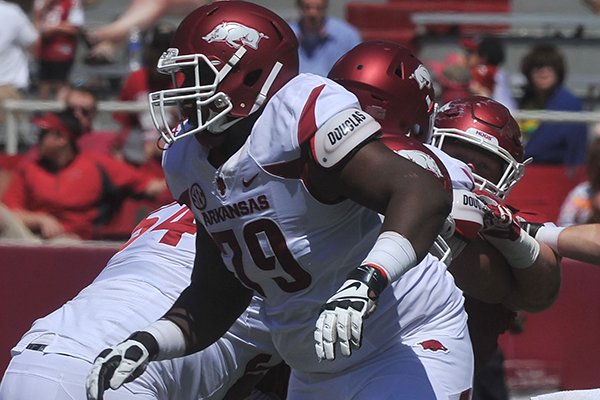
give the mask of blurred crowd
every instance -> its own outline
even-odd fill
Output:
[[[124,239],[144,214],[170,199],[160,165],[162,147],[148,112],[115,112],[99,122],[98,102],[102,100],[145,102],[149,93],[172,85],[168,77],[157,73],[155,67],[159,57],[169,46],[175,27],[161,18],[170,14],[183,15],[206,1],[199,0],[132,0],[124,13],[108,24],[92,29],[86,27],[86,14],[97,0],[0,0],[0,54],[5,61],[0,66],[0,101],[22,98],[59,101],[64,107],[63,111],[43,113],[35,110],[23,114],[35,140],[21,145],[17,156],[3,156],[0,174],[0,224],[3,238],[35,238],[39,240]],[[565,84],[568,71],[567,61],[560,47],[549,42],[534,44],[522,59],[520,72],[524,78],[524,85],[516,90],[505,67],[506,53],[502,38],[492,35],[472,34],[458,37],[461,50],[427,64],[437,84],[436,96],[439,104],[471,94],[491,97],[512,110],[583,111],[587,106]],[[558,165],[588,169],[589,179],[570,192],[560,213],[560,223],[564,225],[596,220],[600,214],[599,185],[595,183],[599,146],[591,143],[596,135],[585,123],[556,123],[530,119],[520,121],[525,143],[525,156],[535,164]],[[327,0],[296,0],[298,18],[289,21],[300,42],[300,71],[326,75],[335,61],[362,40],[360,32],[345,20],[328,15]],[[72,71],[79,62],[91,67],[117,64],[123,67],[116,89],[107,94],[88,82],[73,82]],[[6,113],[0,107],[0,135],[6,135]],[[87,196],[74,195],[82,187],[86,188]],[[61,192],[52,192],[53,185],[64,185]],[[123,61],[123,52],[130,58]]]

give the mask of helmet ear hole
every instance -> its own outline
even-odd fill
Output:
[[[244,77],[244,85],[251,87],[259,80],[261,75],[262,75],[262,69],[258,69],[250,72]]]

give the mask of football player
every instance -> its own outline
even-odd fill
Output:
[[[101,350],[117,341],[125,339],[134,330],[143,328],[161,316],[189,283],[195,254],[196,228],[193,215],[187,207],[173,203],[149,214],[134,230],[130,238],[110,260],[95,280],[75,297],[50,314],[36,321],[12,350],[12,358],[0,386],[0,399],[23,400],[50,398],[58,400],[85,399],[85,380],[94,359]],[[259,318],[261,299],[255,296],[250,305],[218,341],[201,352],[185,357],[151,364],[144,374],[136,380],[113,392],[107,397],[115,400],[138,399],[175,399],[179,400],[220,399],[227,395],[249,393],[253,385],[268,369],[281,361],[274,348],[268,331]]]
[[[529,269],[526,274],[516,272],[517,276],[523,275],[527,278],[545,276],[547,281],[540,279],[540,283],[527,286],[514,285],[510,267],[493,246],[486,244],[478,234],[483,225],[485,207],[470,191],[475,189],[474,181],[480,182],[480,176],[473,178],[467,165],[458,159],[453,158],[433,147],[435,153],[450,173],[454,189],[454,206],[451,214],[455,223],[453,237],[447,239],[453,249],[453,260],[450,264],[450,271],[455,275],[458,284],[467,294],[490,303],[505,302],[517,309],[537,310],[550,306],[558,292],[558,264],[549,247],[537,244],[530,236],[525,236],[522,243],[508,242],[507,258],[524,253],[523,258],[512,262]],[[394,139],[409,136],[424,142],[429,141],[434,113],[433,93],[428,84],[430,80],[426,69],[410,50],[398,44],[384,41],[370,41],[358,45],[341,58],[331,70],[329,77],[357,95],[364,110],[375,116],[382,126],[383,141],[400,155],[410,154],[403,139],[401,148],[396,145]],[[495,133],[502,142],[505,135],[513,141],[514,128],[519,128],[509,114],[502,114],[496,122],[498,134],[493,132],[486,135],[492,137]],[[489,345],[480,340],[482,329],[470,329],[476,352],[476,364],[487,357]],[[467,306],[471,312],[469,326],[476,326],[481,308],[475,308],[478,302],[468,296]],[[522,173],[522,165],[515,161],[506,172],[512,177]],[[406,104],[403,94],[419,100]],[[493,330],[501,333],[505,328],[505,322]],[[489,227],[487,234],[494,241],[493,227]],[[466,113],[456,113],[466,120],[471,116]],[[495,321],[508,321],[512,313],[507,313],[506,318]],[[412,145],[413,151],[421,144]],[[485,127],[481,130],[486,132],[491,128]],[[494,309],[503,307],[489,306]]]
[[[356,96],[324,77],[297,73],[297,39],[284,20],[263,7],[248,2],[227,1],[201,7],[185,18],[177,30],[172,48],[159,60],[159,71],[185,77],[182,87],[149,94],[155,124],[168,145],[162,164],[173,196],[192,210],[197,220],[197,257],[191,283],[161,319],[104,352],[96,359],[88,380],[88,398],[99,399],[109,382],[113,389],[139,375],[149,361],[168,359],[199,351],[216,341],[247,306],[253,292],[265,299],[261,316],[271,333],[276,349],[292,370],[287,398],[344,398],[367,399],[403,397],[425,399],[458,399],[472,384],[472,354],[461,293],[443,264],[428,261],[428,253],[451,208],[451,196],[439,179],[412,162],[396,155],[379,140],[379,124],[359,106]],[[181,119],[176,130],[168,126],[167,109],[175,104],[181,111]],[[439,369],[452,379],[434,379]],[[451,361],[461,360],[460,369]]]

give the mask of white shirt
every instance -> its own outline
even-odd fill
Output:
[[[29,19],[19,6],[15,4],[0,0],[0,61],[0,85],[11,85],[24,90],[29,84],[29,64],[27,48],[35,42],[38,37],[38,33]]]

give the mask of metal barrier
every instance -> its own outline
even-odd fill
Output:
[[[49,111],[58,111],[64,109],[64,103],[57,101],[21,100],[6,100],[3,105],[6,112],[6,136],[4,144],[5,152],[10,155],[17,154],[18,150],[19,135],[17,117],[18,113],[29,113]],[[600,122],[600,111],[593,111],[589,112],[585,111],[578,112],[534,110],[515,110],[512,114],[518,120],[535,119],[552,122],[572,122],[591,123]],[[143,112],[148,110],[148,102],[99,101],[98,106],[98,112],[112,112],[116,111],[131,112]]]
[[[59,111],[65,108],[65,104],[61,102],[57,101],[23,100],[12,100],[5,100],[2,106],[6,112],[5,131],[6,135],[4,142],[5,153],[12,155],[17,154],[19,141],[18,120],[18,115],[22,113],[27,114],[38,112]],[[148,102],[99,101],[97,106],[98,112],[112,112],[116,111],[131,112],[142,112],[148,110]]]

